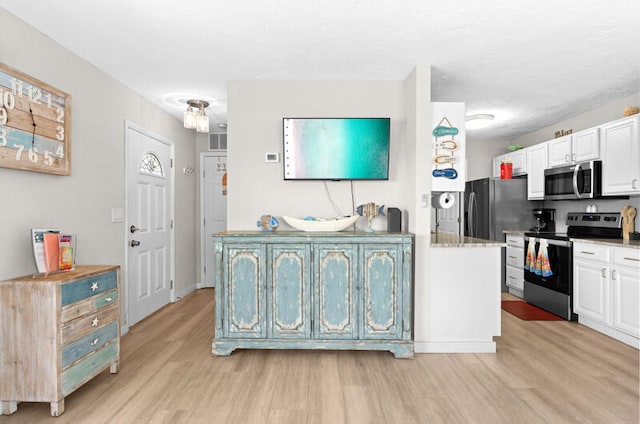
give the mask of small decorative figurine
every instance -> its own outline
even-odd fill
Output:
[[[364,231],[371,232],[375,231],[371,227],[372,219],[378,216],[384,216],[384,205],[379,206],[372,202],[364,204],[357,207],[356,211],[358,215],[366,217],[368,220],[368,228]]]
[[[263,231],[269,232],[273,232],[279,225],[279,221],[274,216],[270,215],[262,215],[257,223],[257,227],[258,227]]]

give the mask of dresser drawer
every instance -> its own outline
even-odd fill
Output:
[[[524,268],[524,249],[506,248],[506,261],[507,265],[512,266],[518,268]]]
[[[82,316],[65,324],[62,329],[62,344],[65,345],[74,340],[96,329],[105,325],[110,322],[118,319],[119,313],[118,303],[113,303],[110,307],[103,308],[99,310]]]
[[[64,369],[75,361],[81,358],[91,352],[98,349],[118,336],[118,322],[115,321],[103,327],[98,329],[91,333],[63,347],[62,350],[61,367]]]
[[[62,306],[68,305],[81,300],[113,289],[117,287],[117,272],[109,272],[67,284],[63,284],[61,288],[62,302]]]
[[[595,261],[606,262],[610,262],[610,248],[606,246],[602,245],[587,243],[575,243],[574,241],[573,252],[574,258],[578,258],[590,260]]]
[[[522,268],[515,269],[511,267],[506,267],[506,279],[505,284],[509,287],[511,287],[522,291],[524,288],[524,269]]]
[[[118,290],[114,290],[95,297],[89,298],[62,308],[61,313],[61,318],[63,323],[70,321],[92,312],[113,304],[117,304],[118,296]]]
[[[118,341],[116,340],[113,342],[69,368],[62,373],[61,383],[63,396],[67,395],[85,382],[91,377],[105,368],[112,362],[118,360]]]
[[[612,248],[613,258],[613,263],[617,265],[627,266],[636,268],[640,268],[640,249],[624,248]]]

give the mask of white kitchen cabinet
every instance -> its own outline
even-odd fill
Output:
[[[493,158],[493,178],[500,178],[500,166],[503,161],[512,161],[512,176],[527,175],[527,170],[526,149],[521,149],[513,152],[508,153],[497,156]]]
[[[574,309],[580,323],[637,348],[640,347],[640,250],[632,247],[611,247],[597,244],[581,242],[574,242],[573,246],[574,252]]]
[[[537,144],[526,149],[526,156],[528,176],[527,179],[527,196],[529,200],[540,200],[544,199],[544,171],[548,166],[548,152],[549,142]]]
[[[600,147],[599,128],[595,127],[549,141],[548,154],[548,167],[564,166],[574,163],[600,159]]]
[[[613,265],[611,273],[612,295],[612,325],[617,329],[636,337],[640,337],[640,250],[636,249],[620,248],[612,248],[613,258]]]
[[[602,195],[629,195],[640,194],[640,141],[638,128],[640,119],[637,115],[632,117],[620,119],[601,126],[602,144]]]
[[[505,281],[510,293],[518,297],[523,298],[524,282],[524,236],[520,234],[507,234],[506,237],[505,270]]]

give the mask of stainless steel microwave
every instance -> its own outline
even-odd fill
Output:
[[[601,197],[602,174],[601,169],[602,166],[601,161],[589,161],[561,167],[546,169],[544,173],[545,200],[560,200],[589,199]]]

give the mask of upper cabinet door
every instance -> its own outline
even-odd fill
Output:
[[[572,134],[572,162],[581,162],[600,159],[601,153],[600,149],[599,128],[596,127]]]
[[[572,144],[571,135],[566,135],[549,141],[548,152],[548,166],[553,167],[562,166],[570,164],[572,160],[571,154],[572,154],[571,148]]]
[[[528,171],[527,186],[527,196],[529,200],[540,200],[544,199],[544,171],[548,166],[548,143],[541,143],[527,148],[527,167]]]
[[[640,193],[640,144],[638,128],[639,117],[637,116],[621,119],[601,126],[602,148],[602,194],[607,195],[632,195]]]

